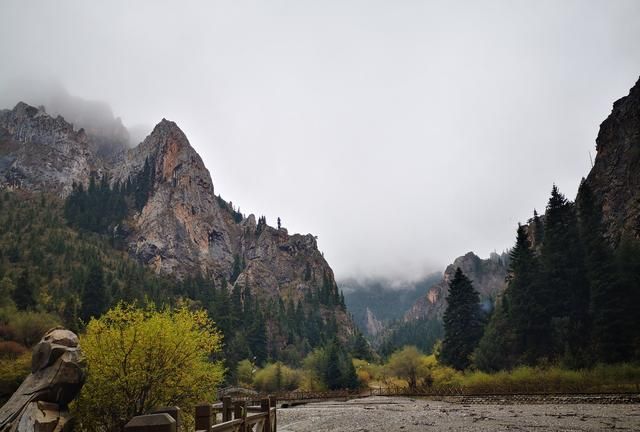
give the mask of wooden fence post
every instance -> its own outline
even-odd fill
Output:
[[[232,418],[231,419],[232,410],[231,397],[227,396],[226,396],[222,398],[223,409],[222,414],[223,419],[221,420],[224,422],[230,421]]]
[[[240,426],[240,432],[246,432],[246,418],[247,412],[246,405],[246,401],[237,401],[239,402],[235,402],[234,409],[234,419],[242,419],[242,423]]]
[[[267,416],[265,422],[264,427],[262,432],[271,432],[271,409],[270,400],[267,398],[261,400],[261,411],[267,413]]]
[[[271,432],[277,432],[277,400],[275,396],[269,396],[269,403],[272,408],[274,408],[273,421],[273,427],[271,428]]]
[[[124,428],[125,432],[176,432],[176,421],[169,414],[163,413],[161,414],[153,414],[138,416],[130,420]]]
[[[208,404],[201,404],[196,406],[195,413],[195,431],[210,431],[211,427],[215,424],[215,419],[213,415],[213,410],[211,405],[207,403]]]
[[[149,414],[160,414],[165,413],[171,416],[175,420],[176,424],[176,430],[180,431],[181,427],[181,409],[176,406],[171,407],[165,407],[157,408]]]

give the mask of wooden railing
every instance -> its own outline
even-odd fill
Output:
[[[234,401],[229,397],[224,397],[221,403],[213,404],[199,404],[195,410],[195,432],[277,432],[277,415],[275,398],[264,398],[258,401],[252,401],[242,400]],[[159,410],[152,414],[135,417],[125,426],[125,432],[176,432],[180,424],[180,409],[173,407]]]

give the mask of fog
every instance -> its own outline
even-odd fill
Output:
[[[119,116],[135,143],[163,117],[178,122],[211,171],[216,191],[248,213],[264,214],[272,225],[279,216],[290,232],[314,233],[337,277],[380,277],[411,280],[442,268],[469,249],[484,257],[513,245],[517,223],[530,217],[533,209],[543,210],[553,182],[572,199],[582,176],[587,175],[599,125],[607,116],[614,100],[626,95],[640,74],[640,2],[634,1],[374,1],[213,1],[166,2],[4,1],[0,5],[0,106],[9,108],[20,98],[74,115],[78,123],[89,110],[110,125]],[[65,103],[58,106],[37,93],[57,87],[84,101],[102,101],[72,112]]]

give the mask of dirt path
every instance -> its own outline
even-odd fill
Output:
[[[590,404],[515,404],[511,405],[485,404],[470,404],[399,397],[370,397],[342,402],[320,402],[278,410],[278,432],[291,432],[326,431],[334,432],[397,431],[407,432],[418,431],[462,431],[466,432],[487,431],[601,431],[607,430],[640,431],[640,404],[617,404],[612,405]]]

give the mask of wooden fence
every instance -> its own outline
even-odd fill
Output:
[[[234,401],[229,397],[224,397],[221,403],[213,404],[202,404],[197,406],[195,410],[195,432],[277,432],[277,421],[276,400],[271,397],[262,399],[258,401],[238,400]],[[176,432],[180,427],[180,409],[175,406],[158,410],[152,414],[135,417],[125,426],[125,432]]]

